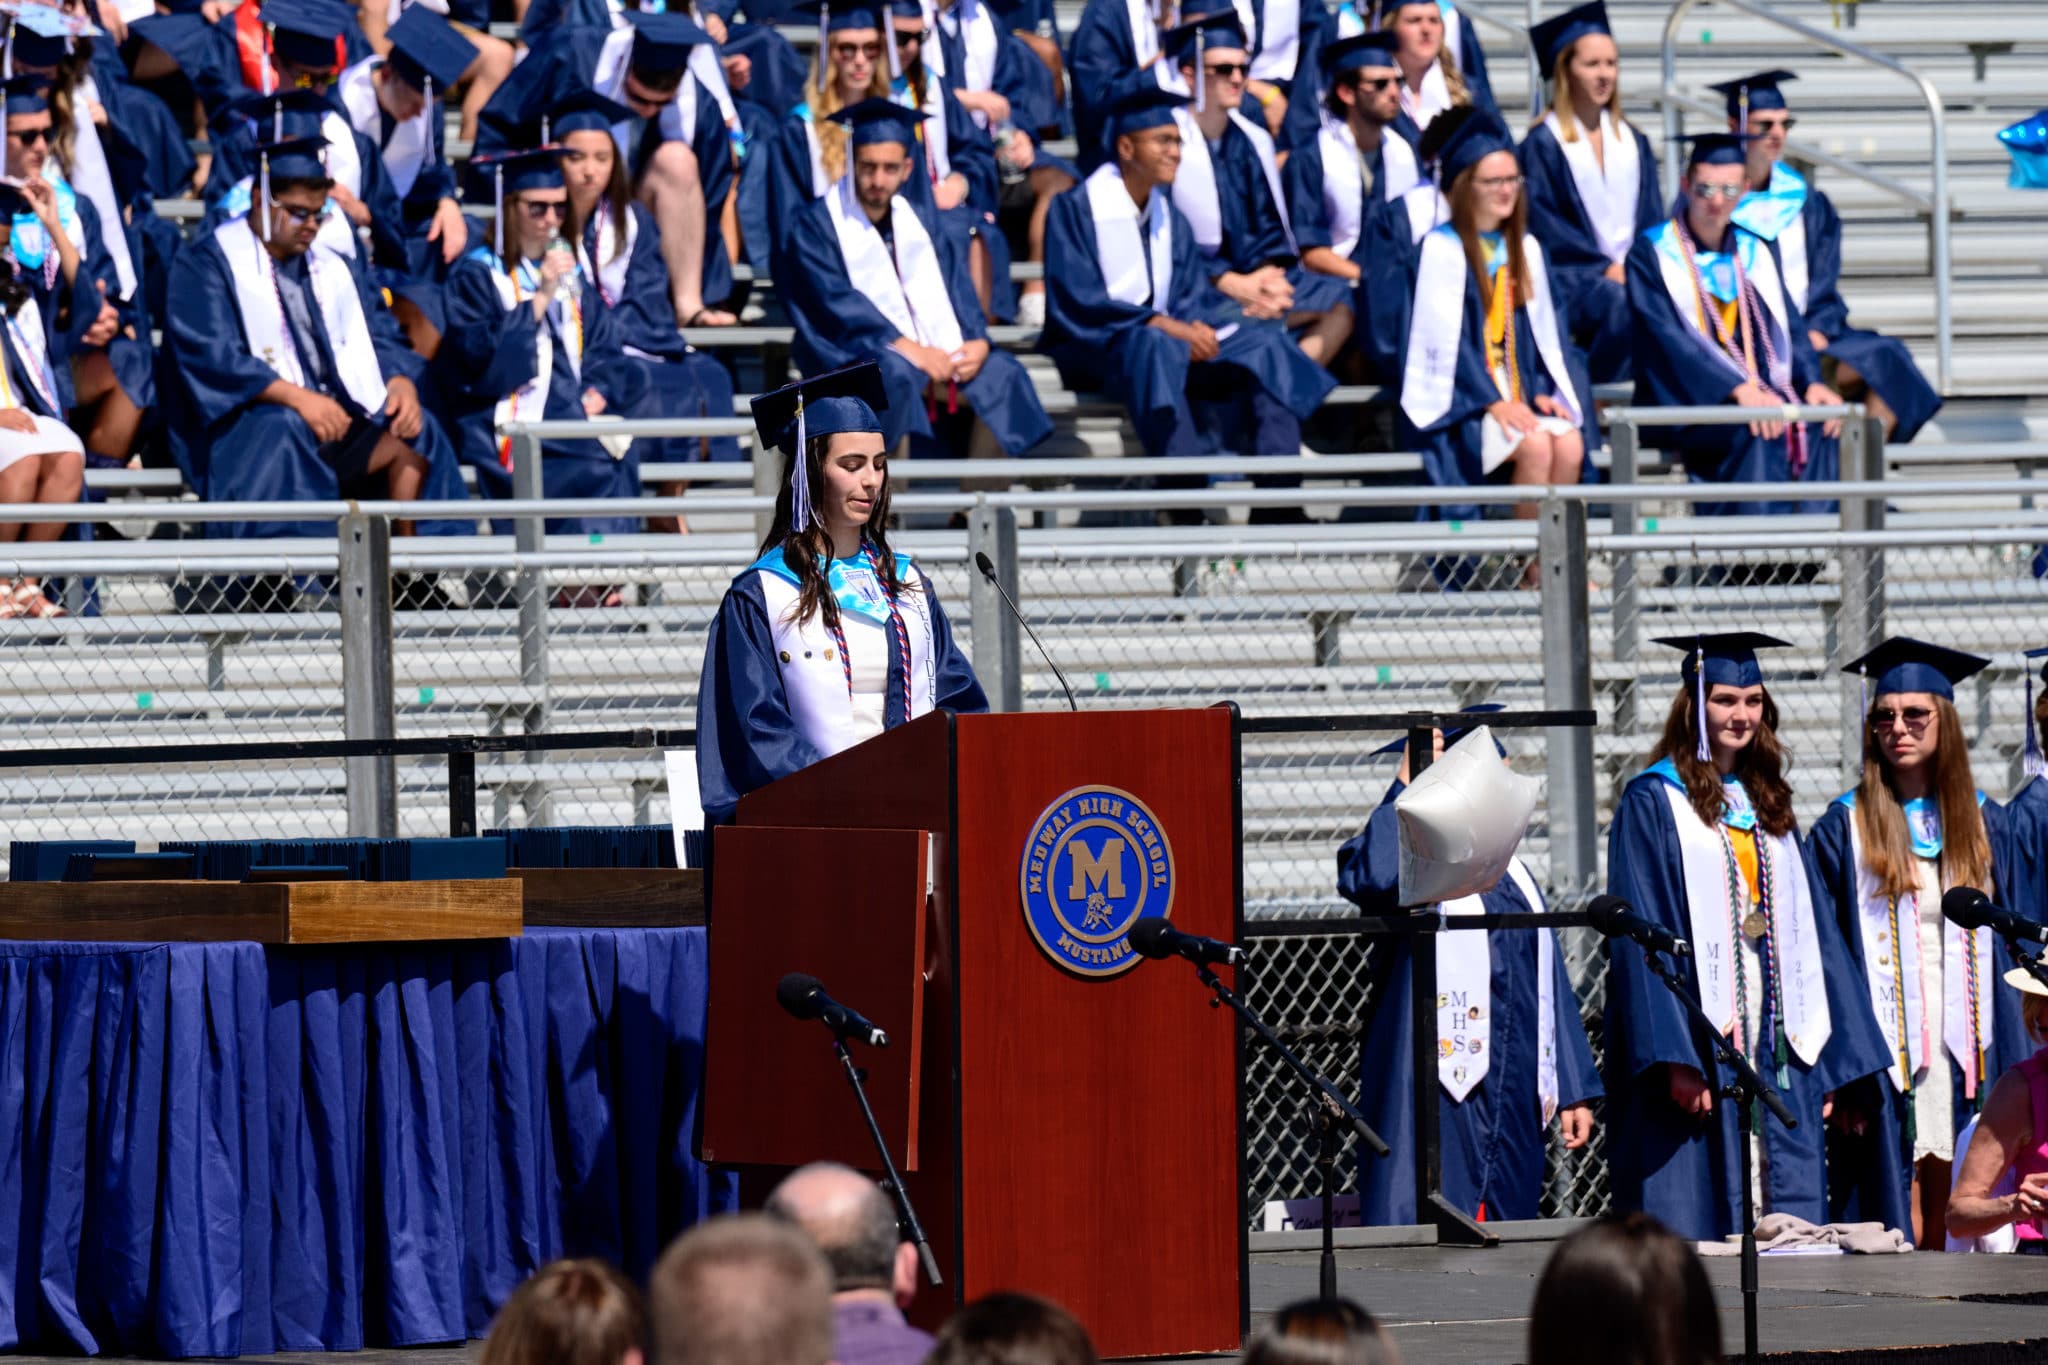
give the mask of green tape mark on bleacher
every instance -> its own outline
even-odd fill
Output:
[[[1450,530],[1455,533],[1463,531],[1463,524],[1461,520],[1451,520],[1448,524]]]
[[[1656,533],[1660,528],[1660,521],[1656,518],[1645,518],[1644,530],[1648,533]]]
[[[1711,30],[1702,30],[1700,40],[1703,45],[1711,44],[1713,40],[1713,35]]]
[[[1107,691],[1111,689],[1111,675],[1106,672],[1099,672],[1094,675],[1094,686],[1097,691]]]
[[[1376,669],[1376,680],[1380,683],[1390,683],[1392,679],[1392,670],[1390,665],[1379,665]]]
[[[436,688],[425,686],[418,688],[418,704],[423,706],[432,705],[436,697]]]
[[[138,692],[135,699],[139,710],[147,710],[152,708],[154,701],[154,692]]]
[[[590,532],[588,538],[588,543],[592,545],[598,545],[603,543],[604,538],[604,534],[600,532]]]

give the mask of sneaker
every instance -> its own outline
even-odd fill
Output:
[[[1043,291],[1034,291],[1027,293],[1021,293],[1018,298],[1016,325],[1028,328],[1043,328],[1045,321],[1045,295]]]

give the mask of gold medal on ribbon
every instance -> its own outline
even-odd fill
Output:
[[[1769,922],[1761,910],[1752,910],[1743,919],[1741,927],[1743,934],[1751,940],[1762,940],[1768,932]]]

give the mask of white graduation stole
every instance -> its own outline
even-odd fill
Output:
[[[322,130],[327,142],[327,172],[335,182],[360,199],[363,185],[363,170],[352,126],[340,113],[330,109],[322,114]],[[337,209],[329,214],[316,235],[316,245],[323,245],[339,254],[352,258],[356,255],[357,246],[355,228],[346,215]]]
[[[1813,1066],[1832,1033],[1814,906],[1798,843],[1791,834],[1771,836],[1758,827],[1755,831],[1758,859],[1770,859],[1769,878],[1773,893],[1770,930],[1787,1043],[1804,1064]],[[1734,926],[1749,906],[1731,907],[1727,852],[1719,832],[1701,821],[1684,788],[1665,779],[1662,783],[1677,830],[1688,917],[1688,932],[1703,1009],[1723,1037],[1738,1024],[1733,987],[1734,964],[1742,946],[1736,942]],[[1758,1057],[1765,1056],[1763,1039],[1751,1044]],[[1761,991],[1761,981],[1749,984],[1752,991]]]
[[[381,143],[381,158],[401,201],[412,190],[425,164],[430,144],[429,121],[434,112],[432,104],[426,104],[418,114],[397,124],[388,142]],[[353,129],[375,142],[380,141],[382,126],[373,73],[383,59],[369,58],[343,71],[337,89]]]
[[[1917,893],[1908,892],[1891,901],[1868,868],[1852,804],[1844,803],[1849,813],[1850,851],[1855,874],[1858,920],[1868,994],[1891,1059],[1887,1072],[1896,1092],[1905,1093],[1935,1058],[1924,1019],[1919,948]]]
[[[1348,124],[1325,114],[1318,132],[1318,147],[1324,172],[1322,201],[1332,240],[1331,249],[1339,256],[1349,259],[1362,234],[1365,194],[1363,158]],[[1383,136],[1383,145],[1406,140],[1391,134]],[[1384,185],[1376,187],[1383,197],[1393,198]],[[1386,160],[1383,155],[1383,176]]]
[[[1462,1103],[1487,1075],[1492,1054],[1492,1023],[1490,931],[1453,931],[1437,935],[1436,1000],[1440,1083],[1454,1101]],[[1556,1055],[1555,942],[1550,930],[1537,930],[1538,1010],[1538,1094],[1546,1124],[1555,1114],[1559,1098]],[[1518,855],[1509,862],[1508,875],[1532,911],[1544,911],[1546,902]],[[1484,913],[1482,896],[1473,895],[1442,903],[1441,908],[1446,916]]]
[[[629,207],[625,217],[623,242],[611,214],[609,202],[600,196],[593,213],[597,228],[597,252],[595,260],[590,259],[580,235],[574,244],[579,266],[587,282],[598,290],[607,305],[615,305],[625,294],[628,270],[637,242],[637,219]]]
[[[119,293],[123,298],[133,297],[138,278],[125,233],[125,221],[113,187],[109,166],[90,109],[101,100],[92,76],[88,72],[74,92],[74,139],[70,181],[93,204],[101,220],[101,237],[119,276]],[[56,166],[54,156],[46,162],[46,172]]]
[[[803,123],[811,172],[813,198],[821,198],[830,192],[832,182],[826,173],[823,162],[821,141],[818,135],[815,121],[805,108],[803,112]],[[848,149],[848,157],[850,162],[852,152]]]
[[[845,176],[825,198],[850,283],[880,310],[900,335],[951,354],[960,350],[964,339],[948,293],[936,249],[916,212],[901,195],[893,196],[890,207],[894,255],[893,261],[887,243],[856,200],[852,179]]]
[[[629,67],[635,29],[629,26],[616,29],[606,37],[600,50],[591,81],[591,88],[621,103],[625,102],[624,86]],[[696,101],[697,75],[692,62],[686,69],[674,100],[663,108],[657,120],[664,138],[689,143],[695,138],[697,112]],[[614,137],[622,155],[630,156],[633,150],[626,145],[632,124],[631,120],[623,120],[612,128]],[[696,50],[712,51],[709,45],[700,44]]]
[[[1447,225],[1430,232],[1422,241],[1401,394],[1401,407],[1417,429],[1428,429],[1451,409],[1463,323],[1465,292],[1470,270],[1456,229]],[[1555,310],[1548,291],[1547,273],[1541,247],[1532,235],[1524,235],[1523,249],[1532,287],[1526,308],[1540,362],[1556,386],[1556,396],[1576,426],[1584,412],[1566,367]]]
[[[765,556],[753,571],[764,598],[780,672],[793,720],[806,741],[822,755],[836,754],[857,742],[843,663],[836,656],[836,643],[820,611],[801,623],[795,621],[799,587],[785,566],[770,567]],[[898,574],[902,587],[896,602],[906,628],[911,659],[911,720],[930,712],[935,705],[936,683],[935,633],[921,573],[899,554]],[[843,618],[844,630],[879,628],[864,615],[848,613]]]
[[[1590,140],[1581,128],[1577,137],[1567,141],[1557,113],[1552,110],[1544,120],[1563,153],[1599,250],[1612,262],[1624,261],[1636,234],[1637,199],[1639,192],[1639,150],[1632,127],[1617,123],[1604,107],[1598,118],[1604,161],[1596,160]]]
[[[1400,105],[1419,129],[1426,130],[1436,115],[1452,107],[1452,101],[1440,59],[1428,66],[1418,90],[1410,87],[1405,77],[1398,82]],[[1447,28],[1445,37],[1447,51],[1452,38]]]
[[[891,99],[907,108],[918,108],[928,116],[921,124],[917,124],[909,154],[918,164],[917,173],[935,184],[951,173],[949,139],[946,129],[943,71],[926,64],[923,103],[918,106],[908,77],[898,77],[892,83]]]
[[[518,418],[523,411],[530,421],[544,418],[551,385],[553,342],[548,326],[544,322],[536,327],[536,369],[534,377],[495,404],[493,419],[494,430]],[[573,298],[550,307],[560,307],[568,326],[563,327],[566,356],[572,372],[579,380],[582,354],[582,333],[580,303]],[[530,306],[531,289],[522,289],[514,277],[499,266],[494,257],[491,274],[502,306],[508,311],[518,307]],[[519,268],[526,268],[526,262],[519,262]]]
[[[1750,378],[1719,344],[1712,318],[1702,318],[1702,303],[1686,265],[1682,247],[1671,219],[1647,231],[1656,252],[1661,280],[1687,331],[1699,340],[1699,348],[1729,374],[1732,388]],[[1784,287],[1770,251],[1757,235],[1739,227],[1732,228],[1742,266],[1769,316],[1764,325],[1774,327],[1773,346],[1775,362],[1762,378],[1779,391],[1790,391],[1791,359]]]
[[[1183,159],[1171,187],[1172,202],[1188,220],[1196,242],[1206,255],[1216,256],[1222,244],[1220,197],[1213,161],[1204,133],[1186,108],[1173,111],[1182,136]],[[1232,126],[1249,137],[1279,214],[1290,251],[1298,254],[1287,212],[1271,137],[1235,110],[1228,115]]]
[[[1450,212],[1448,202],[1433,181],[1422,181],[1401,196],[1401,203],[1407,217],[1412,245],[1418,245],[1435,229],[1448,223]]]
[[[1300,0],[1263,0],[1261,21],[1245,30],[1255,47],[1250,74],[1251,79],[1289,81],[1296,76],[1299,48]],[[1249,0],[1244,0],[1239,9],[1241,19],[1249,5]]]
[[[1155,189],[1149,197],[1143,221],[1113,160],[1099,167],[1085,181],[1093,223],[1097,255],[1108,295],[1119,302],[1165,314],[1172,297],[1172,216],[1169,197]],[[1148,258],[1152,269],[1148,284],[1146,266]]]
[[[1150,0],[1125,0],[1126,15],[1133,35],[1134,65],[1142,69],[1150,61],[1155,70],[1164,68],[1168,63],[1152,61],[1160,52],[1158,28]]]
[[[1254,149],[1273,204],[1281,223],[1290,254],[1298,256],[1299,250],[1292,228],[1285,192],[1277,162],[1276,146],[1269,132],[1255,121],[1247,118],[1239,111],[1231,111],[1229,115],[1232,122],[1249,140]]]
[[[38,304],[33,297],[27,297],[7,321],[6,326],[22,362],[23,371],[46,407],[46,411],[61,420],[63,409],[57,397],[56,383],[47,348],[47,338]],[[0,407],[26,409],[26,404],[10,393]],[[0,373],[0,383],[4,383],[4,373]]]
[[[213,235],[229,265],[246,346],[288,383],[312,388],[290,337],[267,249],[259,242],[245,217],[222,224]],[[313,303],[325,328],[339,379],[350,398],[367,414],[381,414],[388,395],[353,274],[344,260],[323,260],[318,242],[306,254]]]

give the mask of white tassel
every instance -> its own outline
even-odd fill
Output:
[[[494,169],[494,198],[493,243],[494,253],[499,267],[503,268],[505,259],[503,250],[504,224],[503,167],[502,163]]]
[[[886,0],[879,0],[881,7],[879,15],[880,31],[892,84],[903,76],[900,52],[894,27],[894,15]]]
[[[2026,699],[2026,737],[2024,751],[2024,772],[2028,779],[2048,774],[2048,759],[2044,759],[2042,747],[2035,719],[2034,695],[2032,685],[2034,677],[2031,661],[2025,667]]]
[[[1205,33],[1198,28],[1195,37],[1195,60],[1194,64],[1195,98],[1195,108],[1198,113],[1206,112],[1206,71],[1204,59],[1205,43]]]
[[[799,390],[796,418],[797,429],[791,474],[791,534],[802,534],[810,528],[815,514],[811,504],[808,484],[807,423],[802,395]]]
[[[262,238],[266,243],[271,239],[271,226],[272,212],[270,202],[270,189],[268,152],[259,153],[258,223]]]
[[[1701,645],[1696,648],[1695,675],[1696,726],[1698,735],[1697,750],[1697,759],[1703,763],[1711,762],[1712,756],[1709,742],[1706,712],[1706,690],[1704,676],[1705,648]]]

